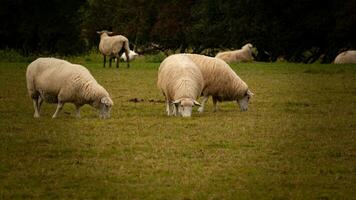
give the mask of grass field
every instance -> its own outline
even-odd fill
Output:
[[[331,199],[352,199],[356,197],[356,65],[345,65],[270,63],[236,64],[232,67],[255,93],[247,112],[241,113],[234,102],[220,103],[220,111],[213,113],[211,98],[204,114],[198,114],[195,108],[192,118],[166,117],[162,96],[156,87],[157,69],[160,63],[147,63],[141,60],[133,62],[128,70],[123,62],[120,69],[102,67],[101,61],[79,60],[109,92],[113,98],[114,104],[110,120],[99,120],[96,111],[89,106],[83,106],[81,119],[74,118],[74,105],[66,104],[58,119],[51,119],[56,105],[44,104],[41,119],[34,119],[32,102],[27,94],[25,80],[26,63],[0,63],[0,199],[191,199]],[[135,98],[144,99],[138,103],[129,100]]]

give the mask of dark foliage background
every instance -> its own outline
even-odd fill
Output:
[[[237,49],[248,42],[253,43],[259,51],[257,59],[265,61],[274,60],[281,56],[290,61],[299,62],[312,62],[321,58],[325,62],[330,62],[340,50],[356,48],[356,0],[291,0],[287,1],[277,0],[227,0],[223,1],[213,0],[153,0],[149,1],[141,0],[47,0],[0,0],[0,48],[6,48],[20,50],[24,55],[33,54],[78,54],[83,53],[98,45],[99,38],[95,31],[106,29],[128,37],[132,45],[143,51],[153,46],[161,50],[170,49],[184,51],[188,49],[197,53],[214,54],[217,50],[228,49]]]

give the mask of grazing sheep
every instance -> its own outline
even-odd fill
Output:
[[[252,50],[253,47],[252,44],[248,43],[249,44],[244,45],[241,49],[232,51],[221,52],[216,55],[215,57],[223,60],[228,63],[237,62],[249,62],[253,61]]]
[[[248,88],[247,84],[232,70],[228,64],[223,61],[219,59],[201,55],[193,54],[186,54],[200,69],[202,73],[204,81],[204,88],[202,92],[203,99],[201,105],[202,106],[198,109],[199,113],[204,111],[204,106],[210,95],[213,99],[214,111],[217,111],[217,101],[234,101],[236,100],[240,107],[241,111],[247,111],[248,107],[249,99],[253,94]]]
[[[61,110],[65,103],[70,102],[76,106],[76,116],[80,118],[80,107],[85,104],[89,104],[99,110],[99,118],[110,118],[110,111],[113,103],[107,91],[99,84],[85,67],[67,62],[67,61],[54,58],[39,58],[28,65],[26,75],[27,87],[30,97],[32,98],[35,111],[34,116],[36,118],[40,117],[40,110],[42,102],[45,101],[49,103],[57,103],[57,109],[51,118],[56,118],[58,114]]]
[[[178,54],[176,55],[172,55],[168,57],[161,63],[159,68],[157,85],[165,97],[167,115],[170,116],[179,114],[185,117],[190,117],[192,112],[192,106],[196,105],[201,106],[196,100],[200,95],[202,91],[203,87],[203,78],[201,73],[199,69],[193,61],[190,58],[183,54]]]
[[[129,60],[131,61],[135,59],[138,55],[135,51],[131,50],[130,49],[129,56]],[[126,55],[122,54],[120,58],[124,60],[125,62],[127,59]]]
[[[116,66],[118,69],[119,65],[119,59],[124,50],[127,59],[129,56],[130,49],[129,46],[129,42],[127,38],[121,35],[111,36],[109,36],[109,34],[113,34],[113,32],[103,31],[99,31],[97,32],[100,36],[99,51],[102,53],[104,58],[103,67],[105,67],[106,60],[106,56],[109,56],[109,65],[111,68],[111,63],[113,58],[116,58]],[[129,60],[126,60],[127,64],[128,69],[129,67]]]
[[[349,64],[356,63],[356,51],[354,50],[348,50],[350,51],[345,51],[339,54],[338,55],[335,59],[334,62],[336,64]]]

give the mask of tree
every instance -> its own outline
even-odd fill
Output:
[[[81,22],[81,18],[78,11],[80,7],[86,0],[71,1],[69,0],[57,0],[45,1],[35,0],[31,1],[21,0],[2,0],[0,14],[0,24],[2,24],[0,32],[1,44],[0,48],[9,48],[20,49],[24,54],[35,53],[58,54],[70,54],[83,52],[85,49],[84,41],[81,36],[81,31],[80,26]]]

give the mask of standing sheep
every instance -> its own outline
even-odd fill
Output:
[[[237,62],[249,62],[253,61],[252,50],[253,47],[252,44],[248,43],[249,44],[244,45],[241,49],[232,51],[221,52],[216,55],[215,57],[223,60],[228,63]]]
[[[334,62],[336,64],[349,64],[356,63],[356,51],[354,50],[348,50],[350,51],[345,51],[339,54],[338,55],[335,59]]]
[[[203,76],[204,82],[204,88],[202,92],[203,99],[201,107],[197,110],[203,113],[205,104],[209,96],[212,96],[213,100],[214,107],[214,111],[217,111],[217,101],[234,101],[236,100],[240,107],[241,111],[247,111],[250,97],[254,95],[248,88],[247,84],[232,70],[228,64],[223,61],[219,59],[201,55],[193,54],[186,54],[200,69]]]
[[[126,58],[129,58],[129,51],[130,53],[129,43],[128,39],[124,36],[120,35],[113,36],[109,36],[109,34],[113,34],[113,32],[103,31],[99,31],[97,32],[100,36],[99,51],[102,53],[104,58],[103,67],[105,67],[106,60],[106,56],[109,56],[109,65],[111,68],[111,63],[113,58],[116,58],[116,66],[118,69],[119,65],[119,60],[122,53],[125,52]],[[128,69],[129,67],[129,59],[126,60],[127,64]]]
[[[179,54],[177,55],[172,55],[168,57],[161,63],[159,68],[157,85],[165,97],[166,103],[166,107],[167,115],[170,116],[179,114],[185,117],[190,117],[192,112],[192,107],[195,105],[201,106],[196,100],[200,95],[202,91],[203,87],[203,78],[201,73],[199,69],[193,61],[190,58],[183,54]]]
[[[40,110],[42,102],[45,101],[49,103],[57,103],[57,109],[51,118],[56,118],[58,114],[61,110],[65,103],[70,102],[76,106],[76,117],[80,118],[80,107],[85,104],[89,104],[99,110],[99,118],[110,118],[110,111],[113,103],[107,91],[99,84],[85,67],[67,62],[67,61],[54,58],[39,58],[28,65],[26,75],[28,93],[33,101],[35,111],[34,116],[36,118],[40,117]]]

